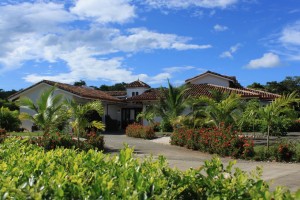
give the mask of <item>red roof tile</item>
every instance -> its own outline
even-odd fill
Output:
[[[63,83],[60,83],[52,81],[46,80],[42,80],[44,81],[39,82],[24,90],[22,90],[9,97],[9,99],[13,98],[13,97],[18,95],[21,93],[42,83],[45,83],[52,86],[56,86],[58,88],[69,92],[79,96],[83,98],[102,100],[111,101],[120,101],[120,100],[102,91],[91,88],[79,86],[75,86]]]
[[[114,96],[126,96],[127,94],[127,92],[125,91],[103,91],[109,95]]]
[[[126,88],[141,88],[139,87],[147,88],[151,88],[149,85],[139,80],[135,81],[126,85]]]
[[[189,90],[187,90],[186,94],[195,97],[204,95],[205,96],[211,96],[211,91],[214,90],[226,93],[233,93],[241,95],[242,98],[253,98],[266,99],[271,100],[280,97],[280,95],[255,90],[251,89],[243,88],[234,88],[226,87],[210,84],[188,84]],[[151,89],[140,95],[132,97],[127,99],[129,101],[137,101],[152,100],[156,100],[159,98],[160,94],[160,90],[156,89]]]

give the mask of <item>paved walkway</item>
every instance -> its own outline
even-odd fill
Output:
[[[162,155],[166,157],[170,167],[175,167],[181,170],[186,170],[190,168],[199,168],[199,166],[203,165],[204,161],[212,158],[212,155],[191,150],[181,147],[169,145],[167,137],[152,141],[128,137],[124,135],[105,134],[105,143],[106,151],[113,153],[118,151],[123,148],[125,143],[134,148],[137,156],[142,157],[146,155],[152,155],[155,157],[159,155]],[[271,189],[278,185],[287,186],[290,190],[295,191],[300,189],[300,164],[290,163],[262,162],[258,162],[242,160],[238,160],[235,166],[240,168],[245,171],[249,172],[255,170],[257,166],[263,166],[263,174],[262,178],[267,181],[271,181]],[[221,158],[223,163],[227,163],[233,159],[227,158]]]

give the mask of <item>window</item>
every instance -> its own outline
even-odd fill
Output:
[[[132,92],[132,96],[135,96],[135,92]]]
[[[136,96],[140,94],[138,93],[137,91],[135,94]]]

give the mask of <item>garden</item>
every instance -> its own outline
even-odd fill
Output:
[[[134,158],[133,150],[125,146],[118,155],[103,154],[104,138],[98,133],[105,128],[103,123],[89,118],[91,111],[95,111],[101,116],[104,112],[100,101],[95,101],[82,105],[72,101],[63,100],[62,96],[54,94],[54,87],[42,93],[36,104],[27,98],[21,98],[17,104],[36,112],[34,116],[2,107],[0,111],[1,122],[0,127],[0,198],[5,199],[15,198],[20,199],[300,199],[300,191],[293,193],[284,188],[279,187],[271,191],[267,182],[261,180],[261,169],[249,174],[237,168],[233,169],[234,162],[230,162],[225,168],[219,158],[215,157],[198,169],[191,169],[184,172],[169,168],[166,159],[160,156],[157,160],[150,157],[142,159]],[[270,135],[284,135],[294,122],[296,128],[299,111],[294,110],[299,100],[294,93],[279,98],[267,105],[263,106],[254,101],[244,102],[236,95],[225,95],[215,94],[217,98],[189,98],[185,96],[185,88],[174,88],[169,84],[169,90],[162,90],[162,96],[158,103],[150,106],[139,117],[149,120],[150,127],[137,124],[129,125],[126,130],[126,136],[148,139],[156,138],[155,131],[172,131],[171,144],[185,147],[222,156],[230,156],[236,158],[293,162],[299,162],[299,144],[291,141],[280,141],[270,144]],[[25,138],[17,135],[8,137],[7,131],[19,131],[20,119],[31,120],[41,131]],[[253,137],[245,136],[242,132],[250,129],[265,132],[266,145],[255,146]],[[160,124],[153,122],[154,116],[159,116],[163,119]],[[189,106],[191,110],[190,114],[183,115],[184,110]],[[67,128],[70,123],[72,132]]]
[[[169,82],[169,87],[167,90],[162,88],[158,102],[147,106],[146,110],[138,116],[147,120],[150,125],[145,129],[154,131],[158,129],[162,132],[171,132],[171,144],[185,147],[191,149],[218,155],[223,156],[229,156],[235,158],[250,159],[260,161],[300,162],[300,139],[286,137],[287,132],[296,132],[300,133],[300,109],[299,104],[300,100],[296,92],[284,95],[267,104],[263,104],[254,99],[250,100],[241,99],[240,95],[223,93],[219,91],[211,91],[211,97],[202,96],[198,97],[187,96],[185,92],[189,90],[187,86],[173,87]],[[126,130],[127,135],[136,137],[137,134],[131,134],[143,129],[143,126],[131,125]],[[154,120],[155,117],[161,117],[162,121],[158,125]]]

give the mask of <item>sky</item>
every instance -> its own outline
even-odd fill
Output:
[[[153,87],[166,86],[168,78],[173,85],[181,85],[187,79],[203,73],[208,70],[230,76],[236,76],[238,81],[244,86],[257,82],[264,84],[269,81],[281,81],[287,76],[300,76],[300,0],[273,1],[265,0],[65,0],[0,0],[0,89],[8,90],[25,88],[44,79],[71,84],[82,79],[90,86],[110,85],[122,82],[128,83],[140,79]]]

